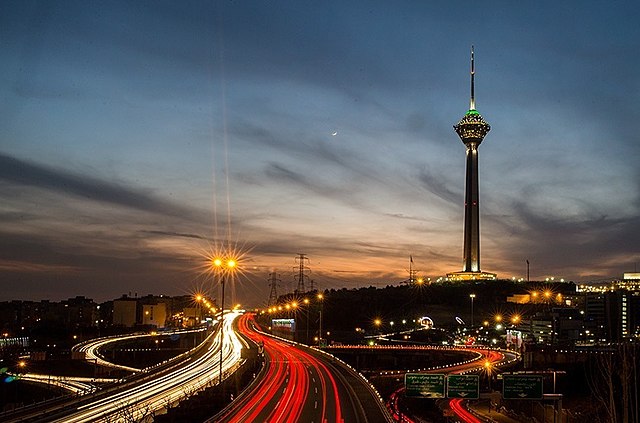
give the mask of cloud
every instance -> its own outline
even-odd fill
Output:
[[[449,206],[459,208],[463,195],[461,191],[451,189],[451,187],[456,187],[460,184],[455,183],[447,178],[447,175],[441,173],[435,174],[427,168],[423,168],[418,175],[418,180],[423,188],[445,202]]]
[[[406,215],[402,213],[385,213],[384,215],[394,218],[405,220],[418,221],[422,222],[427,221],[429,220],[427,218],[421,217],[416,216]]]
[[[114,297],[124,292],[135,290],[149,290],[156,293],[165,292],[187,291],[192,285],[191,281],[195,278],[195,261],[198,259],[187,250],[164,250],[156,248],[144,248],[144,244],[134,238],[119,238],[115,235],[111,240],[101,236],[99,242],[89,238],[68,240],[47,234],[33,233],[24,233],[14,234],[0,230],[0,269],[3,275],[3,285],[0,297],[7,299],[26,298],[35,299],[48,298],[53,299],[76,295],[87,295],[98,296],[100,300]],[[115,244],[120,243],[123,251],[115,252],[107,248],[109,243]]]
[[[526,258],[535,263],[536,277],[547,275],[570,276],[581,280],[588,277],[620,277],[625,268],[630,268],[640,256],[640,247],[637,242],[637,235],[640,231],[640,219],[637,215],[629,217],[610,217],[603,215],[565,216],[558,217],[533,211],[526,203],[518,201],[512,205],[512,214],[507,217],[487,215],[488,229],[484,235],[483,256],[488,259],[484,263],[491,262],[497,264],[506,271],[522,275],[522,264]]]
[[[39,188],[65,195],[70,195],[88,200],[112,204],[142,211],[173,216],[189,217],[197,214],[195,210],[177,205],[159,198],[145,191],[124,186],[120,184],[102,180],[91,176],[72,173],[67,171],[55,169],[15,158],[5,154],[0,153],[0,181]]]
[[[142,233],[164,236],[174,237],[187,238],[191,238],[205,240],[209,238],[207,238],[196,234],[180,233],[167,231],[151,230],[143,230]]]

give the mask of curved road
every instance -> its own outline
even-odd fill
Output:
[[[86,355],[85,359],[88,361],[95,361],[97,365],[129,371],[134,373],[138,372],[142,369],[121,365],[107,361],[103,357],[99,352],[100,349],[111,343],[121,342],[127,340],[158,336],[157,333],[145,333],[141,334],[124,335],[96,338],[77,344],[72,347],[72,351],[84,352]],[[162,335],[166,335],[190,333],[203,331],[205,329],[192,329],[190,330],[181,330],[167,331],[160,334]]]
[[[362,377],[342,363],[330,356],[307,347],[298,346],[286,341],[272,337],[258,330],[252,315],[244,315],[239,322],[239,331],[254,342],[263,347],[265,366],[262,378],[241,395],[232,405],[210,421],[230,423],[250,422],[289,423],[300,422],[311,423],[342,422],[355,423],[379,423],[391,421],[380,399]]]
[[[43,410],[38,412],[38,416],[18,416],[11,421],[21,421],[73,423],[101,421],[140,421],[148,417],[158,410],[162,409],[209,384],[217,384],[219,376],[219,363],[221,347],[223,354],[222,370],[224,374],[232,373],[241,361],[241,351],[243,346],[232,326],[234,321],[241,313],[230,311],[224,315],[224,338],[221,346],[219,331],[215,331],[205,340],[206,346],[194,356],[188,357],[166,370],[156,373],[150,371],[144,378],[120,387],[115,387],[107,392],[99,392],[90,398],[82,397],[71,407],[62,405],[52,410]]]
[[[460,374],[474,373],[483,370],[485,361],[489,361],[494,368],[507,364],[517,359],[517,355],[512,353],[506,353],[501,351],[475,348],[466,348],[465,351],[473,351],[479,354],[477,359],[465,363],[427,371],[423,373],[437,373]],[[481,421],[467,410],[464,406],[463,399],[455,398],[449,400],[449,406],[456,415],[460,421],[467,423],[481,423]],[[406,388],[402,387],[391,394],[390,398],[387,405],[396,421],[406,423],[415,423],[415,420],[402,413],[399,408],[399,395]]]

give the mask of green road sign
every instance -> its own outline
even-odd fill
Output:
[[[543,398],[543,375],[511,375],[503,374],[503,399],[534,399],[539,400]]]
[[[431,398],[445,398],[445,374],[407,373],[405,376],[405,394],[410,397]]]
[[[479,375],[447,375],[447,397],[450,398],[479,399]]]

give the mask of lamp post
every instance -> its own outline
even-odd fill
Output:
[[[322,321],[323,301],[324,297],[322,293],[317,293],[317,297],[320,302],[319,319],[319,333],[318,346],[322,346]]]
[[[489,417],[491,414],[492,401],[492,397],[491,395],[493,391],[492,388],[492,376],[493,364],[488,355],[487,354],[487,358],[484,363],[484,369],[488,379],[489,396],[488,401],[488,411]],[[494,420],[489,419],[492,421]]]
[[[201,317],[201,303],[203,299],[203,297],[200,293],[195,296],[196,304],[196,315],[195,319],[194,326],[195,327],[199,326],[202,320]]]
[[[471,303],[471,328],[473,328],[474,324],[474,300],[476,296],[476,294],[473,294],[473,293],[469,295]]]
[[[223,352],[224,328],[224,315],[225,285],[225,278],[223,274],[220,279],[221,283],[221,306],[220,329],[220,347],[219,370],[219,383],[222,383],[222,374]],[[233,259],[226,259],[226,262],[219,258],[213,260],[213,265],[217,271],[223,270],[223,264],[225,268],[224,270],[231,271],[235,268],[237,262]]]
[[[308,306],[310,302],[308,298],[304,298],[303,303],[307,306],[306,317],[306,335],[305,340],[307,345],[309,345],[309,321],[310,315],[309,311]]]

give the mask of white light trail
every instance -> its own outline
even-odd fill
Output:
[[[229,374],[239,366],[242,360],[241,356],[242,344],[238,337],[233,329],[233,322],[241,313],[237,311],[227,311],[224,317],[224,339],[221,347],[219,332],[214,332],[204,341],[210,344],[204,354],[193,361],[185,360],[185,364],[168,373],[153,379],[142,382],[134,387],[126,389],[95,402],[84,405],[78,408],[77,412],[55,421],[72,423],[87,422],[108,417],[118,417],[119,413],[125,413],[137,420],[141,419],[151,411],[159,410],[189,394],[198,390],[209,384],[217,383],[219,376],[219,353],[222,346],[223,360],[222,370],[223,374]]]

